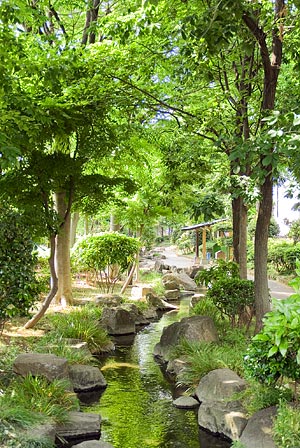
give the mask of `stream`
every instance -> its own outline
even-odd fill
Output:
[[[109,442],[116,448],[148,448],[152,447],[171,448],[230,448],[230,443],[199,429],[197,421],[197,411],[187,411],[175,408],[172,403],[173,399],[177,397],[176,388],[164,376],[159,365],[153,358],[153,347],[159,341],[163,328],[180,319],[188,314],[189,299],[182,299],[180,303],[180,310],[164,314],[160,320],[145,327],[131,337],[121,337],[116,340],[116,351],[104,359],[100,359],[102,372],[106,379],[108,386],[100,398],[83,394],[79,397],[83,405],[83,410],[100,414],[102,418],[101,433],[101,440]]]

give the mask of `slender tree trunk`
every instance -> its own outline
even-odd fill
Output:
[[[58,279],[56,274],[55,263],[55,256],[56,238],[54,233],[50,238],[50,256],[48,261],[49,263],[51,279],[51,288],[40,309],[24,326],[25,329],[29,329],[34,327],[39,320],[43,317],[52,301],[58,289]]]
[[[112,213],[111,212],[110,219],[110,231],[112,232],[116,232],[120,231],[120,224],[117,219],[116,216]]]
[[[261,196],[255,234],[255,291],[256,313],[256,332],[260,331],[263,325],[262,321],[264,316],[270,309],[267,268],[268,244],[268,234],[272,211],[273,165],[264,166],[263,161],[266,154],[261,155],[261,170],[267,172],[260,188]],[[282,47],[283,35],[282,30],[284,25],[285,9],[285,0],[274,0],[274,25],[272,30],[271,47],[271,53],[268,47],[267,35],[259,24],[257,19],[245,12],[242,19],[257,41],[259,45],[264,74],[264,83],[262,107],[262,111],[265,112],[274,110],[278,79],[282,58]],[[274,148],[270,148],[269,155],[272,155]],[[263,121],[260,126],[263,128]]]
[[[70,258],[70,234],[71,220],[70,213],[67,213],[66,192],[64,191],[55,193],[55,200],[56,210],[63,223],[62,224],[60,231],[56,238],[56,268],[58,279],[58,290],[55,297],[56,303],[69,305],[73,305],[72,284]]]
[[[89,221],[88,216],[85,216],[84,221],[84,235],[87,236],[89,235]]]
[[[77,227],[79,220],[80,217],[79,212],[75,212],[72,214],[71,225],[70,242],[70,247],[73,247],[74,243],[75,245],[76,237],[76,233]]]
[[[268,239],[270,219],[271,219],[273,202],[272,201],[272,175],[270,174],[265,180],[263,185],[261,187],[262,198],[260,202],[255,234],[255,286],[256,308],[256,315],[261,317],[261,318],[256,320],[256,332],[260,332],[262,325],[262,318],[270,310],[270,297],[268,285],[267,259],[268,255]]]
[[[239,265],[239,271],[241,279],[247,279],[247,229],[248,211],[242,197],[232,199],[232,204],[233,228],[233,249],[234,259]]]

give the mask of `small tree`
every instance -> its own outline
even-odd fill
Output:
[[[294,381],[296,385],[300,378],[300,307],[299,303],[300,295],[300,263],[297,259],[296,266],[297,277],[289,283],[295,289],[295,293],[283,301],[278,300],[274,300],[273,305],[273,310],[266,315],[262,331],[253,338],[249,346],[245,359],[245,367],[247,374],[262,383],[271,384],[275,384],[280,378],[285,377]]]
[[[113,290],[116,283],[120,278],[121,274],[125,272],[134,260],[140,245],[137,239],[117,233],[108,233],[98,236],[90,236],[81,241],[75,246],[72,257],[73,262],[77,270],[88,272],[92,274],[96,283],[108,292]]]
[[[36,257],[33,252],[34,246],[29,230],[22,215],[10,209],[6,210],[0,208],[0,333],[3,329],[5,322],[14,316],[27,315],[28,311],[37,300],[39,291],[38,281],[35,276]]]

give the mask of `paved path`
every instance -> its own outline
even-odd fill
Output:
[[[184,267],[188,267],[194,265],[194,257],[189,257],[182,255],[177,255],[176,250],[176,246],[169,246],[159,250],[166,256],[165,263],[170,266],[176,266],[180,268]],[[295,292],[294,291],[293,288],[274,280],[269,280],[269,286],[271,298],[282,299],[286,298]],[[253,279],[253,276],[249,276],[249,279]]]

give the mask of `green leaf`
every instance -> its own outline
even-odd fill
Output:
[[[287,340],[282,340],[279,346],[279,350],[282,356],[285,356],[289,346],[289,344]]]
[[[276,346],[272,346],[269,351],[267,357],[269,358],[271,357],[278,352],[278,347]]]

